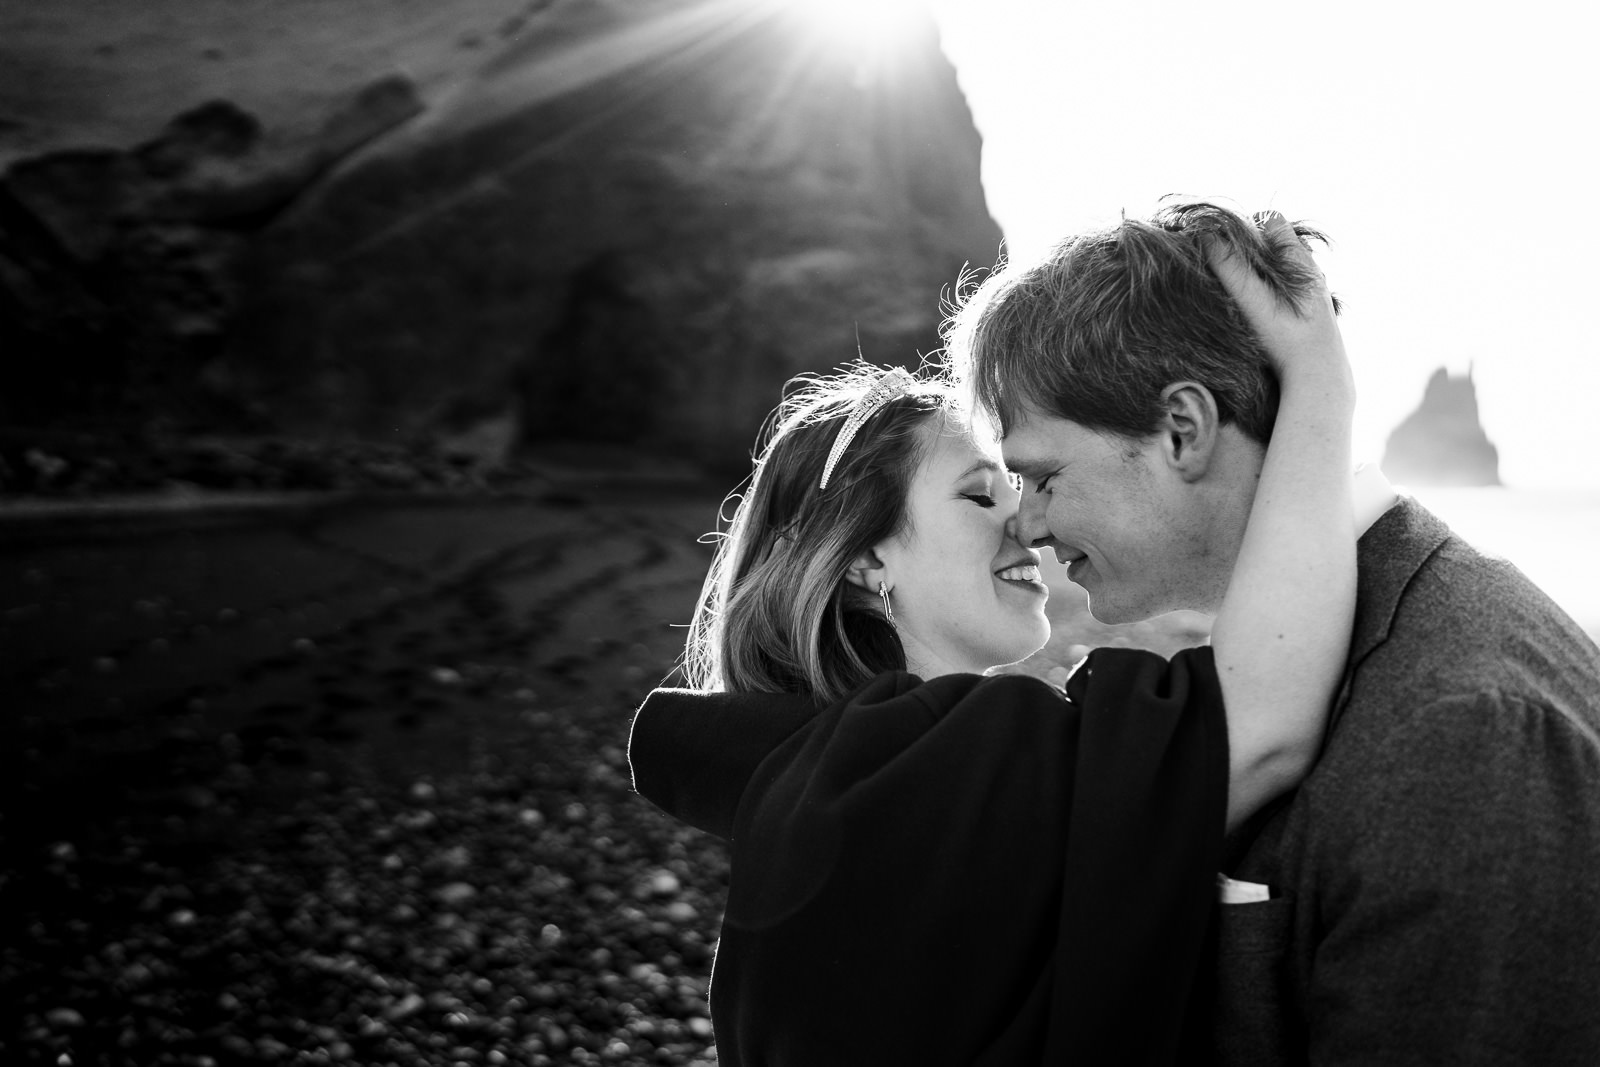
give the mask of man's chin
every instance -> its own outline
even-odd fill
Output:
[[[1098,603],[1095,598],[1091,597],[1088,603],[1088,609],[1091,616],[1098,622],[1110,625],[1116,625],[1139,621],[1146,616],[1120,611],[1115,606]]]
[[[1177,589],[1160,585],[1146,589],[1119,587],[1109,592],[1097,581],[1095,590],[1078,582],[1086,593],[1088,611],[1095,620],[1103,624],[1114,625],[1142,622],[1177,612],[1191,612],[1215,616],[1226,584],[1209,600],[1196,588]]]
[[[1118,625],[1143,621],[1170,610],[1165,608],[1145,609],[1140,606],[1100,594],[1088,593],[1087,604],[1090,615],[1098,622],[1110,625]]]

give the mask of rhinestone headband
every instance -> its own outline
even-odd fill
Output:
[[[916,385],[915,379],[902,368],[893,368],[885,373],[854,405],[833,443],[819,485],[819,491],[825,490],[834,470],[854,436],[868,419],[885,405],[911,391]]]

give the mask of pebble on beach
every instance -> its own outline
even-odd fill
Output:
[[[419,552],[413,526],[382,527],[354,509],[338,531],[290,529],[263,555],[260,532],[242,527],[227,554],[206,558],[195,546],[230,529],[131,543],[68,562],[18,566],[14,584],[37,609],[6,612],[12,635],[47,622],[83,644],[59,655],[45,648],[21,685],[32,702],[14,752],[37,797],[4,812],[8,936],[0,939],[0,1063],[201,1064],[691,1064],[712,1062],[707,985],[727,889],[727,852],[721,843],[677,823],[631,792],[627,726],[649,683],[665,674],[681,639],[630,605],[674,583],[689,604],[705,569],[689,529],[663,534],[659,516],[601,544],[593,514],[566,503],[552,513],[572,530],[530,530],[523,504],[497,519],[510,536],[484,529],[477,511],[456,524],[472,553]],[[381,527],[378,549],[399,542],[392,564],[356,540]],[[551,544],[576,548],[554,568],[544,562]],[[418,525],[447,521],[448,511],[429,506]],[[449,576],[430,570],[438,559],[458,560]]]
[[[711,1063],[706,987],[726,883],[726,857],[718,843],[672,822],[637,797],[617,775],[573,774],[563,787],[546,780],[554,765],[576,768],[618,743],[603,735],[625,729],[626,716],[583,716],[561,710],[544,731],[518,722],[519,741],[495,749],[501,757],[465,778],[416,778],[386,786],[307,773],[288,808],[251,816],[200,864],[184,860],[116,831],[114,818],[95,832],[40,845],[40,870],[27,878],[37,929],[54,931],[53,940],[0,950],[0,961],[21,979],[11,1017],[37,1020],[19,1039],[0,1038],[0,1062],[122,1062],[154,1065],[216,1063],[391,1063],[402,1067],[454,1063]],[[186,809],[239,814],[220,787],[206,786],[207,804]],[[70,914],[52,910],[67,899],[45,891],[78,878]],[[109,1061],[89,1049],[116,1050]]]

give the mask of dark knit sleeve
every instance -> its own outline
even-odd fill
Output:
[[[653,691],[636,712],[629,738],[628,754],[635,791],[670,814],[696,828],[726,839],[731,836],[735,810],[755,767],[777,746],[816,716],[818,709],[808,697],[773,694],[728,694],[664,688]]]
[[[1194,1013],[1205,1010],[1200,985],[1225,824],[1228,776],[1227,730],[1222,696],[1210,647],[1182,651],[1168,661],[1146,651],[1097,649],[1068,682],[1068,694],[1083,715],[1067,851],[1051,1048],[1063,1062],[1171,1063],[1176,1058],[1185,1025],[1200,1024]]]
[[[1034,678],[952,675],[921,683],[909,674],[885,674],[777,747],[750,779],[733,831],[733,870],[711,990],[719,1059],[730,1064],[962,1064],[1028,1062],[1042,1051],[1079,719],[1060,692]]]

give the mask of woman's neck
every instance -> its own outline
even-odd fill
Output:
[[[952,658],[938,652],[922,642],[915,635],[901,629],[900,638],[905,655],[908,671],[925,680],[956,673],[983,673],[987,666],[957,663]]]

